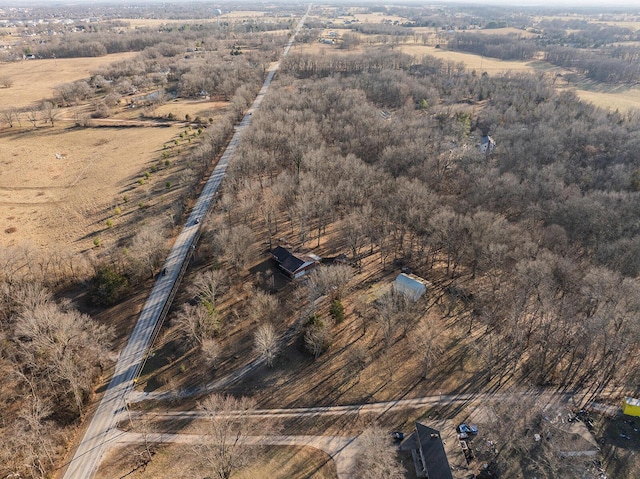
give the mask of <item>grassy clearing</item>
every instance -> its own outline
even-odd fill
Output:
[[[640,109],[640,88],[627,89],[623,91],[617,91],[613,88],[611,92],[601,91],[594,91],[577,88],[574,90],[582,100],[593,104],[598,107],[605,108],[610,110],[629,111],[633,109]]]
[[[4,107],[12,106],[19,108],[28,106],[53,96],[54,88],[61,84],[89,78],[91,71],[110,63],[131,58],[139,54],[135,52],[126,52],[99,57],[83,58],[29,60],[2,64],[2,76],[13,80],[13,85],[9,88],[0,88],[0,104]]]

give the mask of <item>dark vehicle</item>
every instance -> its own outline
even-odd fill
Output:
[[[162,277],[163,276],[166,276],[167,272],[167,268],[163,268],[161,272]]]
[[[194,224],[199,224],[200,220],[201,219],[197,218],[194,220]]]
[[[404,438],[404,433],[402,432],[395,431],[391,433],[393,438],[394,442],[401,442]]]

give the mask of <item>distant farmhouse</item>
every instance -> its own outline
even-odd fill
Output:
[[[400,273],[396,278],[393,284],[393,287],[395,291],[404,295],[415,301],[421,297],[426,293],[429,282],[417,276],[412,274]]]
[[[321,258],[313,254],[299,255],[295,255],[287,249],[281,246],[279,246],[271,250],[271,255],[277,263],[280,269],[289,277],[293,279],[296,279],[301,277],[314,268],[321,262]]]

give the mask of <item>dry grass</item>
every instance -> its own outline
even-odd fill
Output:
[[[16,246],[28,241],[34,246],[46,248],[64,244],[79,249],[90,248],[91,240],[86,237],[101,230],[106,236],[114,233],[105,230],[106,217],[113,216],[113,207],[119,203],[123,214],[113,218],[115,226],[125,221],[138,206],[134,199],[138,193],[146,196],[152,192],[157,182],[154,176],[142,186],[136,183],[146,169],[157,162],[162,145],[177,136],[181,130],[176,126],[168,128],[107,128],[87,129],[69,128],[65,123],[54,128],[44,127],[33,130],[14,131],[5,129],[0,135],[0,139],[4,145],[0,170],[0,232],[15,226],[17,233],[0,235],[0,246]],[[122,205],[122,198],[126,193],[133,200]]]
[[[59,110],[54,128],[40,120],[35,130],[25,117],[11,129],[4,123],[0,129],[0,141],[4,145],[0,154],[0,247],[19,246],[27,243],[41,249],[63,247],[78,250],[92,248],[94,236],[99,234],[102,246],[128,235],[141,214],[139,204],[156,207],[151,214],[161,214],[181,193],[183,185],[179,178],[184,165],[180,160],[197,141],[178,140],[182,146],[175,146],[174,141],[187,126],[178,123],[162,127],[153,127],[154,122],[139,120],[142,109],[116,108],[109,119],[91,121],[95,128],[79,128],[75,126],[75,115],[91,113],[87,105]],[[89,77],[91,70],[107,63],[133,57],[135,52],[96,58],[88,58],[26,61],[3,65],[3,75],[14,79],[14,86],[0,90],[1,104],[19,107],[39,102],[51,96],[56,85]],[[154,111],[154,115],[161,116],[173,113],[176,119],[183,120],[188,113],[192,118],[215,119],[228,108],[228,102],[179,100],[162,105]],[[159,166],[159,170],[138,184],[144,173]],[[121,214],[113,214],[116,204],[121,208]],[[108,228],[105,221],[111,219],[112,227]],[[163,165],[166,159],[170,159],[170,166]],[[171,188],[166,188],[166,181],[171,182]]]
[[[101,465],[96,476],[97,479],[110,479],[126,477],[132,479],[138,478],[157,479],[188,477],[200,478],[208,476],[208,472],[205,468],[197,467],[189,446],[181,445],[163,445],[158,447],[157,451],[152,460],[148,465],[133,472],[135,458],[142,450],[140,446],[131,446],[112,449]],[[233,475],[233,479],[248,479],[259,478],[282,479],[298,478],[319,479],[333,479],[337,478],[334,465],[330,458],[323,452],[309,447],[284,447],[269,446],[261,448],[259,459],[252,462],[249,466]]]
[[[629,111],[633,109],[640,109],[640,88],[627,89],[623,91],[613,91],[609,92],[603,91],[592,91],[576,88],[575,91],[582,100],[593,104],[598,107],[605,108],[610,110]]]
[[[81,58],[31,60],[1,64],[2,76],[13,80],[13,86],[9,88],[0,88],[0,109],[9,106],[20,108],[38,103],[47,98],[51,98],[55,87],[61,84],[89,78],[90,72],[104,65],[117,61],[131,58],[137,55],[136,51],[109,55],[101,57]]]
[[[467,68],[489,73],[490,74],[503,73],[509,71],[513,71],[534,72],[531,62],[515,61],[504,61],[492,58],[467,53],[452,51],[440,48],[435,48],[431,46],[426,46],[411,44],[404,44],[397,47],[402,51],[420,58],[424,55],[428,55],[448,61],[461,62],[465,64]]]

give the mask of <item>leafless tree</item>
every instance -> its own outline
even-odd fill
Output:
[[[390,436],[387,431],[376,425],[373,425],[366,428],[361,434],[358,439],[359,449],[356,459],[356,465],[355,478],[360,479],[400,479],[404,478],[406,472],[399,461],[396,454],[396,449],[390,441]]]
[[[205,437],[202,443],[194,446],[196,457],[206,465],[216,479],[229,479],[233,473],[239,470],[250,462],[254,453],[253,449],[243,444],[251,434],[257,430],[254,423],[249,416],[256,406],[255,401],[246,397],[236,398],[232,396],[211,395],[201,402],[199,406],[206,416],[202,428],[202,432]]]
[[[196,274],[190,287],[189,288],[189,292],[208,308],[211,309],[215,306],[215,302],[217,295],[221,292],[226,280],[226,273],[222,270],[209,270]]]
[[[228,257],[231,264],[238,272],[244,268],[249,257],[250,247],[253,243],[253,231],[247,226],[242,224],[230,228],[221,232],[219,239],[225,252]]]
[[[353,276],[354,272],[352,268],[348,265],[336,264],[337,265],[320,266],[314,269],[309,275],[307,286],[311,300],[314,300],[322,296],[327,296],[332,300],[336,299],[340,300],[348,290],[349,282]]]
[[[63,396],[69,394],[74,398],[77,411],[82,415],[84,399],[90,390],[94,373],[93,368],[97,366],[105,355],[111,338],[111,330],[93,321],[89,317],[74,310],[64,310],[54,303],[48,301],[31,309],[26,309],[19,315],[15,328],[14,337],[19,349],[19,357],[25,367],[44,381],[55,384],[58,394]]]
[[[41,104],[41,109],[44,119],[50,123],[53,128],[54,123],[57,116],[58,110],[56,106],[50,101],[46,101]]]
[[[209,311],[204,305],[193,305],[185,304],[177,314],[175,320],[177,327],[184,332],[189,340],[198,345],[202,345],[205,340],[213,337],[220,329],[221,326],[219,314],[213,310]]]
[[[201,351],[206,363],[215,369],[218,367],[218,363],[220,356],[221,352],[221,348],[219,343],[216,339],[212,338],[204,338],[201,344]]]
[[[280,303],[277,297],[257,289],[252,292],[248,302],[248,314],[251,319],[256,322],[260,322],[265,321],[274,322],[281,318],[281,313],[280,315],[281,308]]]
[[[32,108],[27,111],[27,118],[32,124],[35,129],[37,126],[37,121],[39,120],[40,116],[40,111],[34,108]]]
[[[259,357],[263,359],[268,367],[272,367],[275,359],[279,353],[281,347],[277,333],[272,323],[264,323],[259,325],[254,335],[254,349],[259,356]]]
[[[2,111],[2,116],[5,121],[9,126],[11,128],[13,127],[15,122],[19,121],[19,114],[18,110],[14,107],[10,107]]]
[[[332,337],[331,325],[328,321],[317,318],[307,324],[304,335],[305,348],[317,359],[323,352],[327,350],[331,343]]]
[[[434,362],[437,362],[445,350],[444,333],[440,319],[428,315],[422,318],[409,337],[409,341],[412,349],[416,355],[420,358],[424,369],[422,375],[426,378]]]
[[[134,238],[130,249],[130,253],[134,260],[134,263],[139,263],[143,265],[143,270],[146,270],[149,276],[153,276],[156,270],[160,265],[165,256],[166,250],[167,249],[165,231],[165,225],[163,221],[157,221],[145,225],[139,229]],[[130,275],[135,275],[133,270]]]

